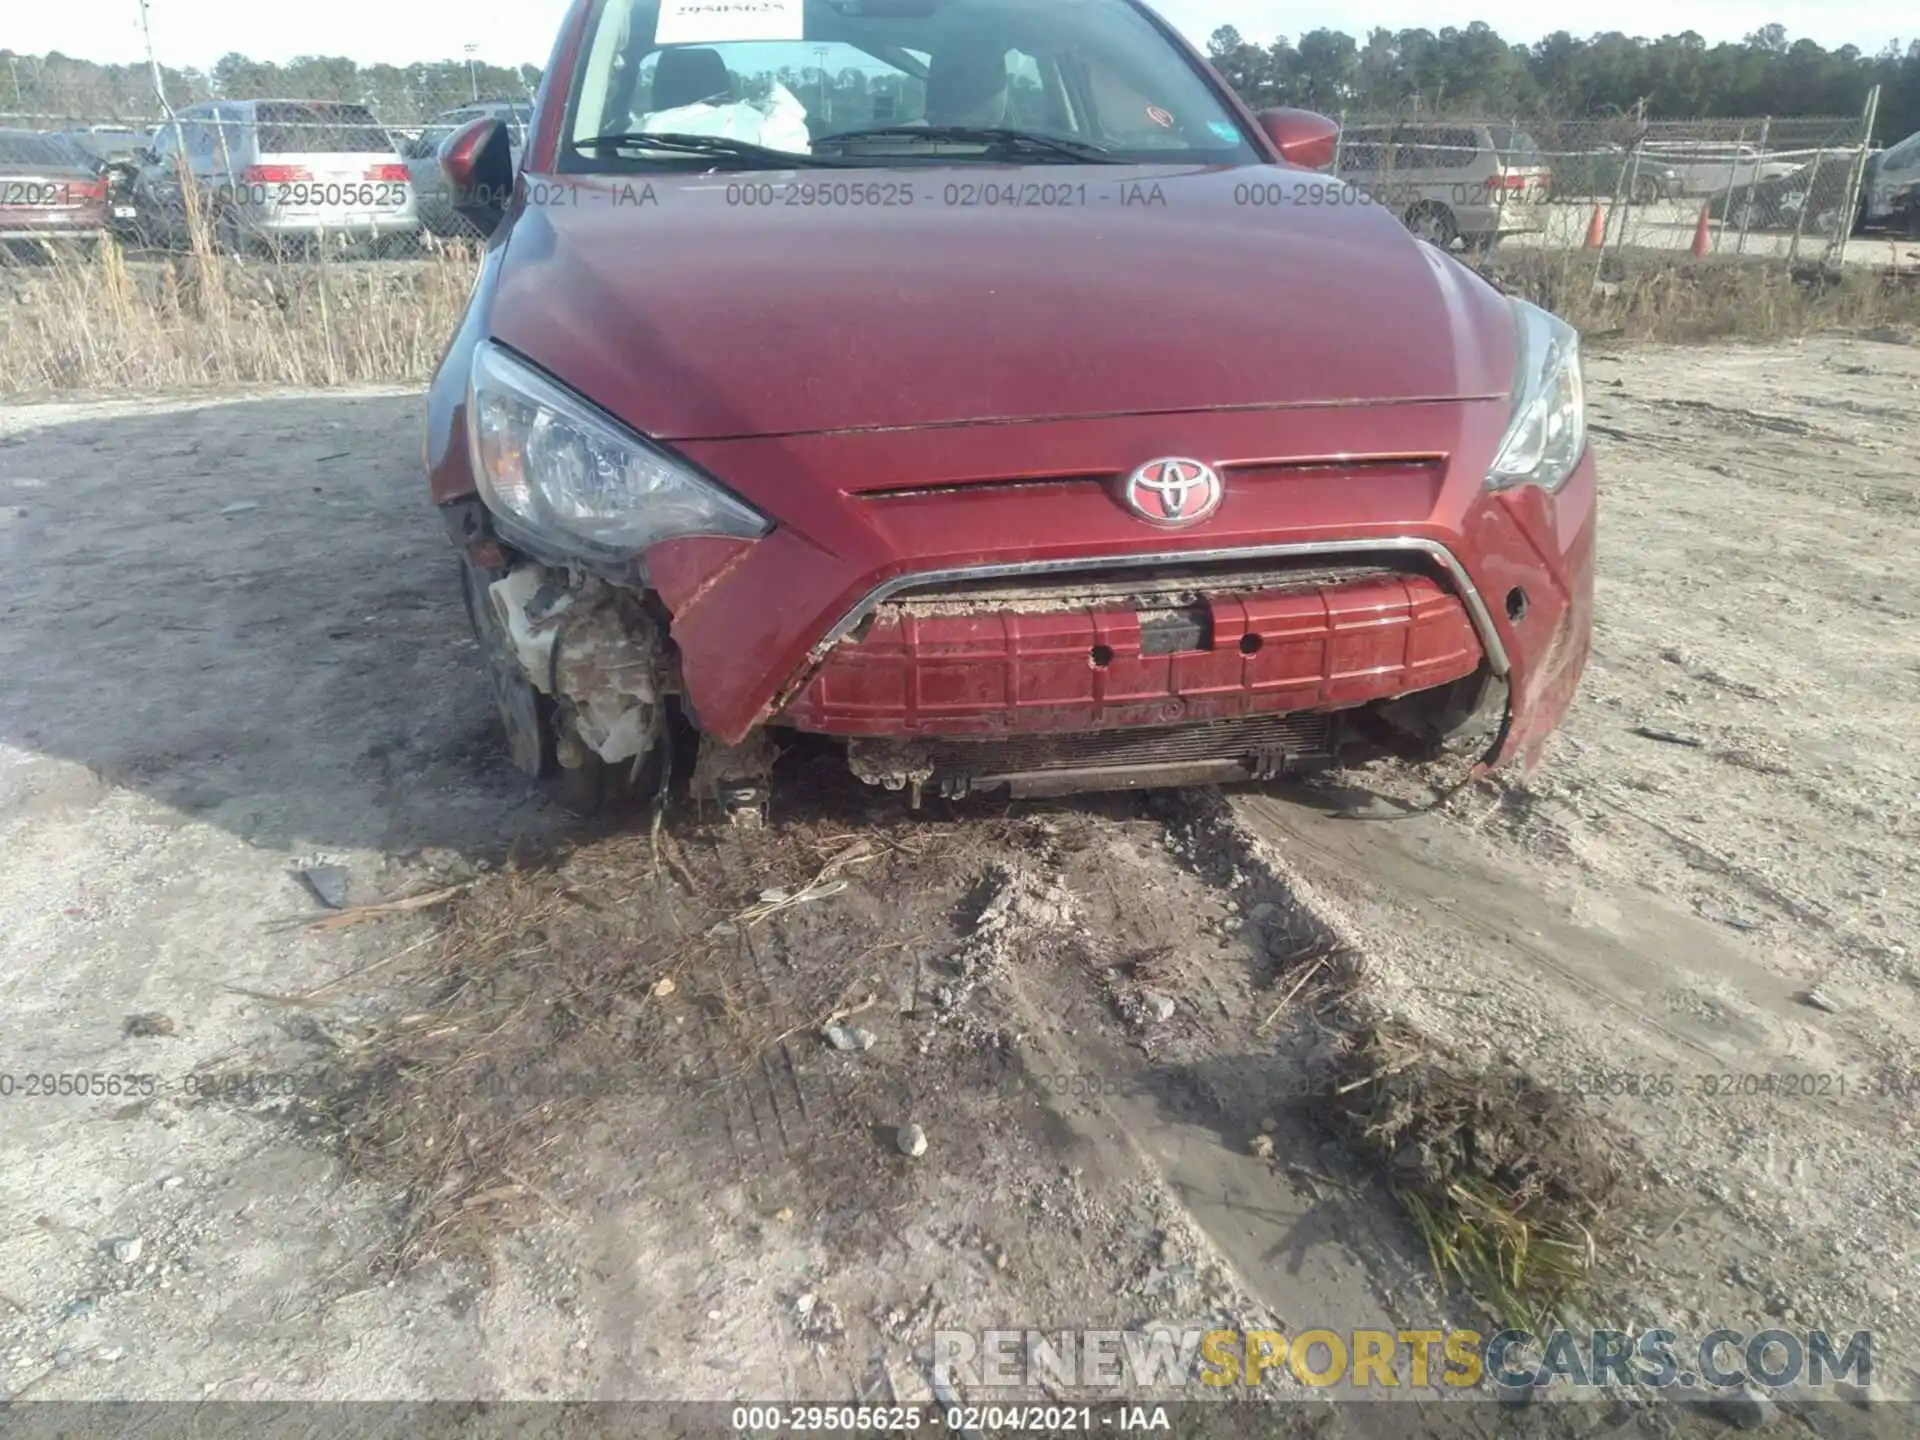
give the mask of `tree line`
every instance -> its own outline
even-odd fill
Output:
[[[228,53],[209,70],[161,66],[160,83],[173,109],[208,99],[295,98],[365,103],[384,123],[413,125],[474,99],[529,100],[539,84],[540,70],[533,66],[511,67],[453,60],[407,65],[361,65],[345,57],[303,56],[282,65]],[[153,77],[146,64],[110,65],[53,53],[34,57],[0,49],[0,124],[10,115],[56,128],[58,121],[150,123],[162,117]]]
[[[1462,29],[1372,30],[1362,42],[1341,31],[1321,29],[1261,45],[1247,41],[1231,26],[1214,31],[1207,48],[1214,65],[1252,106],[1297,105],[1332,115],[1425,113],[1565,121],[1633,114],[1643,103],[1648,120],[1782,116],[1860,116],[1871,86],[1882,86],[1876,136],[1886,142],[1920,130],[1920,40],[1870,56],[1849,45],[1830,51],[1810,39],[1790,40],[1783,26],[1769,25],[1736,43],[1708,44],[1693,31],[1652,40],[1608,32],[1583,39],[1561,30],[1532,45],[1511,44],[1478,21]]]
[[[1562,30],[1532,45],[1510,44],[1484,23],[1461,28],[1373,30],[1362,40],[1329,28],[1257,45],[1229,26],[1213,32],[1207,48],[1214,65],[1252,106],[1294,104],[1336,115],[1430,113],[1563,120],[1631,114],[1644,103],[1647,118],[1857,116],[1872,85],[1883,87],[1876,136],[1885,143],[1920,129],[1920,40],[1870,56],[1849,45],[1832,51],[1772,24],[1735,43],[1708,44],[1693,31],[1650,40],[1611,32],[1582,39]],[[362,65],[341,57],[305,56],[280,65],[229,53],[208,70],[162,68],[161,82],[172,106],[213,98],[283,97],[361,101],[389,124],[412,125],[474,97],[526,99],[539,84],[538,68],[443,61],[402,66]],[[0,114],[54,120],[151,120],[159,116],[152,77],[145,65],[106,65],[53,53],[35,57],[0,49]]]

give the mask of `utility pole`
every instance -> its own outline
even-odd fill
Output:
[[[476,43],[468,43],[463,48],[467,57],[470,79],[470,93],[472,101],[477,103],[478,99],[477,76],[475,65],[475,58],[478,48]]]
[[[154,91],[164,117],[170,120],[174,114],[166,96],[161,71],[154,53],[150,29],[148,0],[139,0],[140,18],[148,64]]]

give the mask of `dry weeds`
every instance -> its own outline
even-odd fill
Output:
[[[402,260],[354,260],[226,253],[196,221],[186,251],[132,257],[111,240],[87,260],[48,251],[37,262],[0,265],[0,396],[29,396],[265,385],[310,387],[422,382],[429,378],[464,310],[475,274],[476,251],[457,242]],[[1920,327],[1920,280],[1860,268],[1844,274],[1760,258],[1695,260],[1663,251],[1609,254],[1596,278],[1594,259],[1583,252],[1517,250],[1501,254],[1485,267],[1489,280],[1561,313],[1594,340],[1673,342],[1778,338],[1837,328]]]
[[[517,864],[485,876],[451,900],[441,927],[380,971],[368,1020],[320,1020],[329,1054],[303,1093],[324,1097],[308,1120],[337,1141],[352,1171],[402,1195],[397,1235],[386,1265],[400,1270],[431,1256],[485,1256],[492,1236],[564,1206],[550,1179],[566,1145],[605,1106],[659,1091],[663,1075],[691,1085],[725,1084],[789,1036],[848,1012],[864,955],[856,944],[835,973],[809,977],[788,1006],[770,1006],[754,981],[756,930],[769,919],[836,892],[838,879],[856,867],[879,869],[914,858],[914,842],[798,828],[724,836],[681,865],[700,888],[691,895],[672,877],[646,833],[609,835],[537,863]],[[688,1073],[685,1048],[688,1019],[695,1020],[719,1065],[706,1073]],[[328,996],[336,1015],[352,992],[333,985]]]
[[[1598,1261],[1610,1203],[1621,1177],[1620,1157],[1606,1132],[1562,1097],[1510,1065],[1471,1065],[1400,1022],[1363,1025],[1331,1047],[1320,1117],[1363,1161],[1383,1175],[1420,1234],[1438,1271],[1466,1290],[1500,1323],[1538,1330],[1581,1298]]]
[[[1843,272],[1763,258],[1676,257],[1670,252],[1627,252],[1607,256],[1598,273],[1591,253],[1516,249],[1500,255],[1486,269],[1487,279],[1564,317],[1590,341],[1680,343],[1775,340],[1825,331],[1920,327],[1920,271],[1886,272],[1858,266]]]
[[[181,253],[136,261],[110,240],[95,258],[48,255],[38,263],[0,265],[0,395],[22,396],[268,385],[323,387],[376,383],[422,382],[429,378],[464,310],[475,272],[471,258],[460,249],[409,261],[291,260],[232,256],[202,242]]]

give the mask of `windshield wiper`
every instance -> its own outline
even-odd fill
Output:
[[[693,155],[721,160],[744,162],[756,168],[790,169],[812,166],[847,166],[849,161],[782,150],[732,138],[672,132],[620,132],[574,142],[577,150],[647,149],[678,155]]]
[[[1106,147],[1090,142],[1003,127],[956,125],[901,125],[833,133],[813,140],[815,148],[872,140],[916,140],[928,143],[978,144],[986,147],[989,155],[1014,154],[1029,158],[1078,163],[1123,163]]]

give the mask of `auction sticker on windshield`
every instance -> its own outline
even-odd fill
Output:
[[[655,38],[656,45],[708,44],[724,42],[798,40],[803,38],[803,0],[661,0]]]

